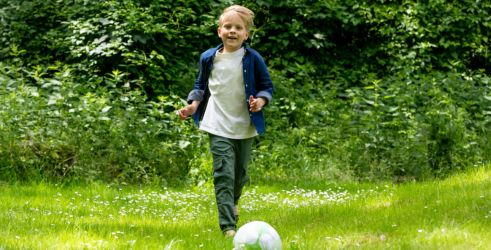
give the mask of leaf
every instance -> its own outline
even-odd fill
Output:
[[[181,140],[180,142],[179,140],[179,147],[182,149],[184,149],[190,145],[191,143],[188,141]]]
[[[101,24],[106,25],[113,23],[113,21],[108,20],[110,19],[104,18],[99,18],[98,20]]]
[[[396,106],[397,107],[391,107],[389,108],[389,112],[392,113],[398,110],[400,108]]]
[[[48,105],[52,105],[56,104],[56,99],[49,99],[49,100],[47,104]]]
[[[367,103],[367,104],[372,106],[375,105],[375,102],[371,100],[364,99],[365,103]]]
[[[108,36],[107,35],[103,35],[102,37],[95,39],[93,43],[95,44],[99,44],[107,40]]]
[[[484,98],[489,101],[491,101],[491,96],[489,96],[485,95]]]
[[[105,113],[109,111],[112,107],[110,106],[106,106],[100,111],[103,113]]]

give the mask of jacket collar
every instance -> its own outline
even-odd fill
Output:
[[[216,52],[222,48],[223,48],[224,44],[223,46],[223,43],[219,45],[214,48],[213,53],[212,55],[214,56]],[[249,43],[244,42],[242,45],[242,48],[243,46],[246,52],[247,53],[250,48],[251,47],[247,44]]]

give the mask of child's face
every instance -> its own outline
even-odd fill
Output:
[[[223,53],[228,53],[233,52],[242,47],[242,43],[248,38],[249,33],[246,28],[244,22],[237,13],[232,12],[222,17],[221,24],[218,29],[218,35],[221,39],[224,45]]]

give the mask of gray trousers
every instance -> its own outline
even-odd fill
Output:
[[[237,222],[233,212],[233,207],[237,205],[242,193],[243,187],[249,180],[247,172],[248,164],[250,157],[253,138],[243,139],[230,139],[210,134],[210,150],[213,156],[213,172],[216,201],[218,210],[219,224],[222,231],[230,230],[231,229],[235,230]]]

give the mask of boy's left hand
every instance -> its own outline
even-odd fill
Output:
[[[249,98],[249,110],[252,112],[257,112],[261,111],[264,106],[266,103],[266,101],[262,98],[255,98],[251,95]]]

